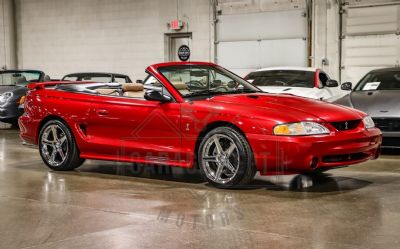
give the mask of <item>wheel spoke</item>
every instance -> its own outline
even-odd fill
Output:
[[[217,162],[217,158],[214,156],[205,156],[207,157],[203,157],[203,160],[207,162]]]
[[[54,141],[58,141],[57,130],[55,126],[52,126],[51,129],[53,135],[53,139]]]
[[[236,148],[236,145],[233,143],[231,143],[231,144],[227,150],[225,152],[228,157],[229,157]]]
[[[218,180],[220,179],[224,166],[221,164],[219,164],[216,172],[215,173],[215,180],[219,181]]]
[[[55,163],[56,162],[56,158],[57,152],[56,148],[53,146],[53,149],[51,155],[51,160]]]
[[[222,153],[223,151],[221,144],[219,142],[219,138],[216,136],[215,135],[213,140],[215,144],[217,151],[218,154]]]
[[[42,139],[42,143],[46,145],[52,146],[53,144],[53,142],[46,139]]]
[[[62,162],[65,158],[65,154],[64,151],[60,148],[61,149],[57,149],[57,151],[60,156],[62,160]]]
[[[61,137],[60,141],[61,145],[65,142],[67,141],[67,137],[66,136],[62,136],[64,137]]]
[[[226,165],[225,166],[233,173],[237,172],[236,171],[236,168],[228,161]]]

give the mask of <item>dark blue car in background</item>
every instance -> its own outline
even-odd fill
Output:
[[[17,126],[18,117],[23,114],[23,110],[19,109],[19,105],[23,102],[27,91],[28,91],[27,86],[30,83],[35,82],[39,82],[50,81],[50,77],[45,74],[44,72],[36,70],[5,70],[0,72],[0,122],[9,123]]]

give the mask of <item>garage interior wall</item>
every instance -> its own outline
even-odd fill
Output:
[[[351,81],[355,85],[368,71],[379,68],[399,66],[400,50],[400,0],[313,0],[313,21],[312,32],[313,40],[311,57],[313,66],[322,68],[334,78],[341,82]]]
[[[397,65],[400,55],[399,41],[400,13],[399,7],[393,7],[399,0],[190,0],[84,0],[0,0],[0,67],[41,69],[53,77],[58,78],[68,73],[86,71],[109,71],[125,73],[136,79],[140,79],[145,75],[144,68],[150,64],[167,60],[165,33],[177,33],[169,29],[167,23],[177,18],[189,24],[178,33],[191,32],[192,38],[191,43],[192,61],[215,61],[243,75],[249,70],[270,66],[292,66],[309,65],[322,68],[334,78],[343,82],[349,80],[357,82],[363,73],[374,68]],[[370,30],[361,37],[350,30],[364,25],[371,27],[392,27],[388,30],[390,38],[381,40],[383,34],[377,34]],[[313,10],[309,12],[312,25],[306,28],[305,18],[301,16],[309,8],[310,2]],[[395,55],[385,61],[384,56],[379,58],[370,55],[384,55],[388,53]],[[365,42],[381,45],[367,49]],[[392,7],[384,9],[373,6],[388,4]],[[358,10],[353,6],[364,6],[364,12]],[[309,51],[305,46],[306,43],[312,47]],[[342,8],[349,10],[341,15]],[[214,17],[218,20],[214,29]],[[362,61],[365,65],[357,65],[358,61]],[[311,30],[311,37],[305,33]],[[379,22],[387,23],[379,26]]]
[[[165,61],[165,33],[174,33],[166,24],[174,19],[178,18],[187,24],[181,32],[192,32],[191,51],[191,60],[206,61],[212,61],[212,45],[213,41],[212,20],[212,6],[209,0],[115,0],[16,0],[17,11],[18,49],[18,64],[20,68],[30,68],[41,69],[54,78],[58,78],[68,73],[87,71],[100,71],[124,73],[130,75],[133,80],[142,79],[145,75],[144,69],[151,64]]]
[[[0,68],[13,69],[17,67],[16,56],[15,30],[14,19],[14,4],[12,0],[0,0]]]

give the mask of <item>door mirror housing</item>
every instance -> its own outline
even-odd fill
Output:
[[[342,84],[341,87],[342,90],[351,91],[352,89],[352,83],[350,82],[346,82]]]
[[[327,81],[326,84],[327,87],[338,87],[339,85],[339,83],[335,80],[330,79],[330,80]]]
[[[161,91],[152,89],[153,90],[147,90],[144,95],[144,97],[146,100],[157,101],[164,103],[168,102],[172,102],[172,98],[169,96],[162,94],[162,92]]]

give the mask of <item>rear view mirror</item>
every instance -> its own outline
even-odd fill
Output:
[[[159,101],[163,103],[167,102],[171,102],[172,100],[173,99],[169,96],[162,94],[162,92],[157,90],[147,90],[144,95],[144,97],[146,100]]]
[[[143,84],[143,80],[138,79],[137,81],[136,79],[136,83]]]
[[[330,80],[327,81],[326,86],[329,87],[338,87],[339,85],[339,83],[335,80],[330,79]]]
[[[350,82],[346,82],[341,85],[341,89],[344,90],[348,91],[352,90],[352,83]]]

